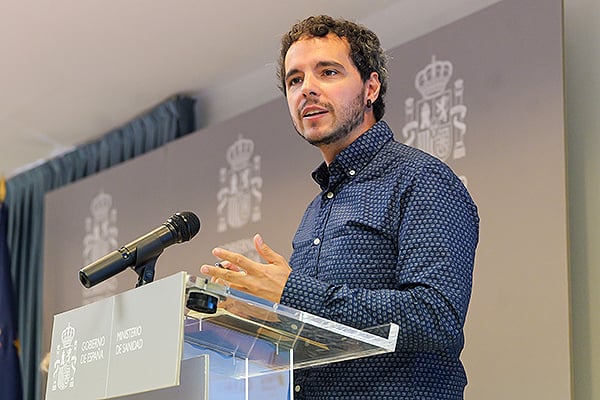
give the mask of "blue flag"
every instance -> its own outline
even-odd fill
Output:
[[[5,203],[0,203],[0,399],[5,400],[22,400],[22,385],[21,372],[19,362],[19,346],[17,332],[17,324],[16,311],[12,281],[10,270],[10,260],[7,243],[7,212]]]

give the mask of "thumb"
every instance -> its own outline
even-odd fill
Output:
[[[270,263],[274,263],[276,261],[281,257],[266,244],[264,242],[260,234],[256,234],[254,237],[254,244],[257,251],[261,257],[265,260]]]

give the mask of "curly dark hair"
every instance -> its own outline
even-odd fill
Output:
[[[324,15],[309,17],[295,24],[281,39],[281,45],[277,75],[279,88],[286,96],[285,75],[285,57],[292,44],[300,39],[315,37],[323,37],[331,33],[346,39],[350,47],[350,56],[361,76],[363,82],[369,79],[372,72],[377,72],[381,85],[378,98],[373,104],[374,116],[377,122],[382,118],[385,112],[385,103],[384,99],[387,89],[388,74],[387,65],[387,57],[381,46],[379,39],[376,34],[366,27],[344,19],[337,19]]]

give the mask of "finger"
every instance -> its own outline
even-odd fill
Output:
[[[220,278],[213,278],[215,277],[211,278],[214,279],[214,283],[220,284],[221,285],[228,286],[229,284],[228,282]]]
[[[216,263],[214,265],[222,268],[229,269],[235,271],[242,271],[242,269],[238,266],[228,261],[224,260]]]
[[[213,277],[217,279],[222,279],[231,282],[235,281],[242,277],[246,276],[246,271],[236,271],[228,269],[218,267],[205,264],[201,266],[200,271],[203,274]]]
[[[216,257],[228,262],[236,266],[241,270],[247,270],[252,271],[256,269],[254,266],[255,262],[244,256],[238,253],[232,252],[225,249],[219,248],[214,248],[211,253]]]
[[[274,264],[280,262],[283,258],[283,257],[270,248],[263,240],[261,234],[256,234],[254,237],[254,244],[257,251],[261,257],[269,263],[273,263]]]
[[[228,283],[224,280],[223,279],[212,276],[210,276],[210,281],[211,283],[215,283],[223,285],[228,285]]]

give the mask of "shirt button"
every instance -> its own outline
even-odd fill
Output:
[[[326,195],[327,198],[330,199],[334,197],[334,193],[332,192],[328,192]]]
[[[354,176],[356,173],[356,171],[354,170],[349,170],[349,172],[348,172],[350,176]]]
[[[320,244],[320,240],[319,238],[315,238],[313,242],[314,245],[318,245]]]
[[[300,385],[295,385],[294,390],[297,394],[298,393],[302,390],[301,389]]]

